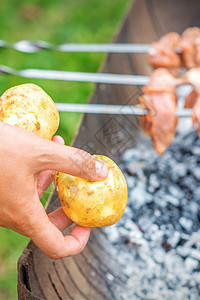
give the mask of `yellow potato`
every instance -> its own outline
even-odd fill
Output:
[[[27,129],[37,134],[42,137],[50,140],[57,130],[59,123],[59,116],[57,108],[52,100],[43,89],[38,86],[34,84],[23,84],[11,88],[6,91],[0,98],[0,120],[6,123]]]
[[[109,226],[117,222],[122,216],[126,206],[127,200],[127,188],[125,179],[121,171],[118,167],[112,160],[105,156],[99,155],[93,155],[100,160],[108,167],[109,173],[105,180],[92,182],[87,180],[59,172],[57,175],[56,181],[58,194],[64,211],[67,216],[76,223],[82,226],[93,227]]]

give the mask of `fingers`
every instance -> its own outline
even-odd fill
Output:
[[[89,238],[91,228],[86,228],[76,225],[73,229],[70,235],[64,237],[61,232],[68,227],[73,223],[65,214],[62,208],[59,208],[47,216],[42,207],[40,211],[41,216],[39,218],[40,222],[35,220],[35,225],[30,236],[37,246],[48,256],[53,259],[57,259],[77,254],[78,253],[83,250]],[[38,193],[40,197],[43,192],[48,186],[51,182],[53,178],[54,171],[43,171],[38,178]],[[57,143],[62,144],[64,143],[63,138],[56,136],[51,140]],[[40,229],[37,226],[41,223]],[[37,220],[39,215],[37,212]]]
[[[72,230],[70,234],[71,235],[65,236],[65,244],[68,250],[67,251],[68,255],[66,256],[71,256],[79,253],[84,249],[88,241],[90,235],[91,229],[91,228],[84,227],[77,225],[72,229]]]
[[[17,139],[18,143],[16,145],[15,158],[12,162],[12,165],[7,167],[13,168],[13,163],[18,164],[18,161],[23,158],[24,166],[26,166],[27,172],[32,174],[39,175],[42,171],[51,170],[55,171],[59,171],[87,179],[92,181],[101,180],[107,177],[108,173],[108,170],[106,166],[88,153],[82,150],[72,147],[61,145],[49,140],[42,138],[31,132],[22,128],[11,126],[6,124],[4,129],[4,125],[2,130],[6,129],[3,136],[4,136],[3,144]],[[10,149],[11,149],[9,155],[12,156],[13,146],[11,142]],[[55,139],[60,140],[60,137],[55,137]],[[9,137],[9,141],[6,140],[7,135]]]
[[[59,171],[75,176],[84,178],[92,181],[101,180],[107,177],[108,173],[107,167],[101,162],[92,156],[88,153],[82,150],[73,147],[65,146],[54,143],[50,141],[45,141],[44,139],[43,148],[40,152],[40,156],[38,158],[40,169],[40,171],[47,170],[52,170]]]
[[[68,227],[72,224],[73,224],[73,221],[72,221],[67,217],[62,208],[59,208],[57,209],[48,215],[50,221],[61,231],[62,231]]]
[[[55,171],[49,170],[41,172],[37,179],[37,189],[39,197],[40,198],[41,198],[46,189],[49,187],[52,182],[54,178]],[[51,140],[59,144],[63,144],[64,146],[64,141],[62,137],[60,136],[54,136]]]
[[[38,175],[37,184],[37,190],[39,198],[41,198],[43,194],[50,185],[54,179],[54,176],[55,172],[50,170],[45,171],[41,172],[39,176]]]
[[[37,246],[48,256],[53,259],[57,259],[77,254],[83,250],[89,238],[90,233],[91,229],[79,226],[75,226],[71,232],[70,235],[64,236],[59,229],[63,230],[71,224],[71,221],[67,217],[63,215],[63,212],[59,209],[47,216],[42,206],[39,212],[34,211],[34,215],[32,217],[34,222],[31,226],[27,226],[27,228],[32,228],[30,233],[28,234]]]
[[[64,145],[65,144],[64,140],[61,136],[57,135],[53,137],[52,140],[54,142],[58,144],[60,144]]]

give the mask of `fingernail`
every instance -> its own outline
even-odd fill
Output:
[[[62,144],[63,144],[64,146],[65,142],[64,140],[61,136],[57,135],[53,137],[52,140],[57,143]]]
[[[104,165],[101,161],[97,160],[96,161],[96,175],[101,179],[105,179],[108,175],[108,171],[109,173],[108,169],[105,164]]]

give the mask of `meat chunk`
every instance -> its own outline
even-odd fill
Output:
[[[149,49],[147,58],[149,63],[154,67],[156,68],[160,67],[169,68],[179,68],[181,65],[181,60],[180,55],[176,53],[176,49],[179,45],[181,38],[179,34],[174,32],[171,32],[162,37],[159,41],[152,43],[151,47]]]
[[[192,68],[192,69],[187,71],[182,77],[180,81],[181,83],[185,83],[190,84],[194,87],[197,93],[200,94],[200,67],[198,68]]]
[[[185,99],[185,103],[184,107],[187,108],[193,108],[196,102],[198,94],[197,93],[194,89],[193,89]]]
[[[193,127],[197,122],[197,131],[200,138],[200,68],[193,68],[183,75],[182,79],[184,84],[185,83],[192,84],[193,88],[192,92],[188,95],[186,99],[185,106],[187,108],[192,108],[192,115]]]
[[[197,123],[197,131],[199,138],[200,136],[200,98],[198,95],[198,97],[195,104],[193,108],[192,116],[193,126]]]
[[[153,43],[149,49],[148,54],[148,61],[154,68],[163,67],[167,68],[171,70],[176,70],[182,66],[188,69],[196,67],[200,67],[200,28],[196,27],[192,27],[185,30],[181,37],[178,33],[172,32],[165,35],[158,41]]]
[[[192,68],[196,67],[200,67],[200,28],[196,27],[192,27],[194,28],[189,28],[187,29],[183,32],[179,46],[181,53],[182,62],[183,66],[189,69]]]
[[[152,74],[150,78],[149,84],[143,87],[144,95],[139,99],[141,104],[142,104],[150,111],[147,115],[141,117],[141,124],[143,129],[147,134],[151,136],[153,141],[155,150],[161,155],[165,150],[171,143],[175,134],[178,119],[176,116],[176,99],[175,82],[174,78],[169,71],[165,69],[160,68],[155,70]]]

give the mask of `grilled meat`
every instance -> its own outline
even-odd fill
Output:
[[[178,119],[176,116],[176,102],[175,81],[173,77],[168,70],[161,68],[155,70],[152,74],[150,78],[149,84],[143,87],[144,95],[139,99],[141,104],[142,104],[150,111],[147,115],[141,117],[141,123],[142,127],[146,134],[151,136],[154,144],[155,149],[159,154],[163,154],[165,150],[171,143],[175,134]]]
[[[192,68],[196,67],[200,67],[200,28],[196,27],[192,27],[194,28],[189,28],[187,29],[183,32],[179,46],[181,53],[182,62],[183,66],[189,69]]]
[[[184,74],[182,78],[183,82],[183,83],[187,83],[192,85],[193,87],[193,91],[188,95],[186,99],[185,106],[186,107],[192,108],[192,115],[193,127],[197,122],[197,131],[200,138],[200,68],[193,68]]]
[[[192,27],[185,30],[181,37],[178,33],[172,32],[165,35],[159,40],[153,43],[149,49],[147,58],[149,63],[155,68],[162,67],[168,68],[174,70],[176,70],[182,66],[188,69],[196,67],[200,67],[200,28],[196,27]]]
[[[179,34],[174,32],[171,32],[162,37],[159,41],[152,43],[152,44],[148,52],[148,56],[147,57],[148,61],[152,66],[156,68],[160,67],[169,68],[179,68],[181,65],[181,60],[180,55],[176,53],[176,49],[178,46],[181,40],[181,38]]]

